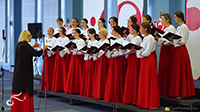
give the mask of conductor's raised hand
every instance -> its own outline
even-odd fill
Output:
[[[32,47],[35,48],[35,47],[39,47],[40,45],[40,44],[36,42]]]

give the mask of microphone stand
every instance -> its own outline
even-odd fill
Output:
[[[4,42],[3,47],[2,59],[1,64],[1,68],[2,82],[2,105],[1,110],[4,111],[4,73],[3,64],[3,60],[5,49],[5,43],[6,37],[4,35],[4,29],[3,32],[3,38]]]
[[[44,71],[45,84],[44,83],[45,89],[45,112],[47,112],[47,101],[46,88],[46,57],[44,56],[45,50],[45,35],[41,33],[41,30],[39,30],[38,37],[43,39],[43,54],[44,66],[43,64],[44,68],[44,69],[43,73]]]

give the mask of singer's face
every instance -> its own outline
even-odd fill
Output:
[[[128,26],[132,26],[130,25],[133,24],[133,23],[129,17],[128,22]]]
[[[141,34],[145,34],[146,30],[147,29],[141,26],[140,27],[140,32]]]
[[[133,35],[134,34],[136,30],[131,27],[130,27],[129,31],[131,35],[132,34]]]
[[[81,24],[82,28],[87,27],[87,23],[83,20],[81,20]]]
[[[59,29],[59,34],[60,36],[64,34],[63,33],[62,29]]]
[[[109,22],[110,26],[112,27],[116,25],[116,22],[112,19],[110,19]]]
[[[99,33],[99,38],[103,38],[104,36],[100,30]]]
[[[168,21],[169,20],[165,20],[167,19],[163,16],[162,17],[161,16],[162,20],[163,25],[167,26],[166,25]]]
[[[58,26],[62,26],[63,22],[58,20],[57,22]]]
[[[72,27],[77,27],[78,23],[74,18],[71,23],[72,23]]]
[[[54,32],[53,31],[50,27],[47,31],[48,36],[52,36]]]
[[[75,38],[79,36],[79,33],[74,30],[73,31],[73,37],[75,37]]]
[[[101,20],[98,20],[98,25],[101,29],[103,26],[103,24]]]

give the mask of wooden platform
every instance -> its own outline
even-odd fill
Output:
[[[92,103],[100,105],[108,106],[109,107],[113,107],[113,112],[117,112],[117,109],[122,109],[130,111],[139,112],[164,112],[164,107],[161,105],[161,107],[156,110],[151,110],[139,108],[136,106],[132,104],[133,105],[127,105],[120,103],[109,102],[102,100],[95,99],[93,98],[89,98],[81,96],[78,94],[74,95],[70,94],[67,94],[63,92],[46,91],[48,95],[53,95],[61,97],[68,98],[70,99],[70,104],[72,105],[74,104],[74,100],[84,101],[85,102]],[[192,111],[199,112],[197,111],[200,110],[200,80],[194,80],[195,88],[197,97],[193,97],[186,99],[180,99],[172,98],[168,97],[160,96],[161,104],[165,103],[167,103],[173,105],[185,106],[189,108],[190,109],[186,111],[194,112]],[[39,87],[34,87],[35,91],[38,91],[38,95],[39,97],[43,95],[42,94],[44,95],[45,91],[41,91],[40,92]],[[175,109],[173,112],[180,112]],[[39,80],[38,76],[37,78],[34,78]],[[198,108],[195,107],[199,107],[199,109]],[[172,112],[171,110],[170,112]]]

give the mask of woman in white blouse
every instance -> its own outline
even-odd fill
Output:
[[[43,63],[43,67],[45,66],[46,68],[46,90],[51,90],[52,88],[52,82],[54,70],[55,54],[55,52],[53,51],[47,50],[44,55],[45,55],[46,63],[46,64]],[[45,45],[47,45],[49,47],[53,48],[55,44],[56,38],[52,35],[54,34],[54,30],[51,26],[49,29],[48,27],[47,33],[48,37],[46,38],[45,39]],[[41,79],[41,90],[44,90],[45,85],[44,72],[43,73]],[[43,69],[44,71],[44,68]]]
[[[126,70],[126,60],[123,54],[123,50],[122,49],[114,48],[111,52],[109,63],[108,73],[107,78],[106,87],[105,89],[104,100],[110,102],[118,102],[116,103],[122,102],[123,92],[124,82]],[[122,45],[124,40],[121,35],[121,30],[119,26],[113,26],[112,29],[112,35],[116,37],[116,40],[112,40],[111,43],[118,43]]]
[[[174,52],[174,56],[172,59],[172,67],[170,81],[168,92],[169,92],[169,96],[174,97],[180,98],[181,97],[186,97],[195,96],[195,90],[194,85],[192,72],[190,60],[188,51],[185,45],[189,37],[189,30],[184,20],[184,16],[183,12],[179,11],[174,14],[174,18],[175,22],[179,24],[179,25],[176,31],[176,34],[181,36],[183,38],[177,39],[170,39],[170,41],[173,41],[175,49]]]
[[[156,34],[155,40],[157,41],[157,45],[162,47],[161,48],[159,62],[159,68],[158,73],[159,79],[160,95],[164,96],[168,96],[168,91],[170,80],[169,81],[171,73],[170,75],[172,65],[172,61],[171,59],[173,56],[174,58],[174,49],[173,42],[172,42],[162,37],[165,35],[170,32],[175,34],[176,30],[172,23],[171,22],[172,18],[171,18],[170,14],[166,13],[166,14],[161,15],[163,25],[167,26],[166,27],[164,30],[165,33],[163,35],[162,34],[160,39]],[[170,56],[171,58],[169,58]]]
[[[124,89],[124,91],[122,103],[125,104],[132,104],[130,103],[136,104],[137,98],[138,82],[139,73],[140,63],[140,59],[136,57],[136,52],[133,50],[128,50],[129,54],[128,55],[127,62],[128,62],[126,74]],[[135,24],[130,25],[130,29],[129,30],[130,34],[129,35],[130,43],[137,45],[141,46],[140,45],[142,42],[142,37],[139,31],[139,27],[140,28],[138,24],[134,23]]]
[[[73,48],[70,48],[72,52],[69,65],[69,69],[67,77],[67,81],[65,83],[65,90],[64,88],[65,93],[69,93],[71,94],[76,93],[80,93],[81,82],[83,66],[84,62],[84,56],[82,52],[80,50],[86,45],[84,40],[80,38],[81,31],[78,29],[74,29],[73,31],[73,35],[75,38],[75,40],[73,40],[73,43],[75,43],[77,47],[78,48],[71,47]]]
[[[71,22],[72,28],[68,30],[66,34],[69,35],[67,34],[72,34],[74,29],[78,29],[81,30],[78,19],[77,18],[73,18]]]
[[[62,91],[64,90],[64,86],[67,76],[69,65],[70,58],[69,51],[67,48],[64,49],[60,51],[57,51],[55,59],[54,68],[54,72],[52,86],[52,90],[55,91]],[[56,42],[55,46],[58,45],[64,47],[65,47],[66,44],[70,42],[70,40],[66,37],[65,32],[66,34],[66,29],[64,27],[60,27],[59,32],[60,38],[59,36],[56,40]]]
[[[139,45],[143,48],[141,50],[137,50],[137,57],[140,58],[140,70],[138,86],[138,95],[136,105],[138,105],[138,107],[150,109],[155,109],[159,107],[160,105],[159,87],[158,83],[157,66],[155,57],[154,57],[155,43],[154,37],[150,34],[151,32],[151,27],[149,23],[148,22],[144,22],[141,24],[140,31],[142,35],[143,33],[144,37],[143,42]]]

